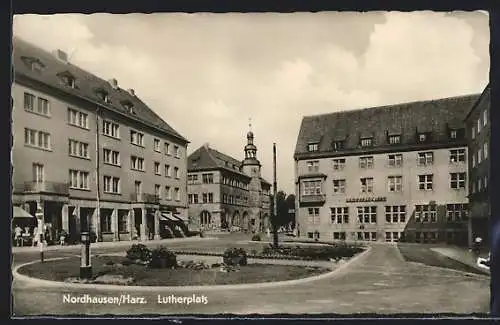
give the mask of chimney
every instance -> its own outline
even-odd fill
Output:
[[[127,91],[131,94],[129,95],[135,96],[135,90],[133,89],[128,89]]]
[[[113,89],[117,89],[118,87],[118,81],[114,78],[112,79],[111,79],[108,81],[111,86]]]
[[[57,49],[53,51],[53,55],[59,60],[63,62],[68,63],[68,57],[67,53],[59,49]]]
[[[207,141],[204,145],[204,146],[207,150],[209,148],[209,144]]]

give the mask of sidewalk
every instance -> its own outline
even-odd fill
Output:
[[[144,242],[135,240],[131,241],[102,242],[92,243],[91,246],[92,249],[106,248],[117,247],[128,247],[135,244],[141,243],[145,245],[154,245],[175,243],[184,242],[194,242],[201,241],[214,240],[219,239],[214,237],[187,237],[185,238],[175,238],[155,240],[149,240]],[[66,250],[77,249],[81,247],[81,243],[76,245],[69,245],[61,246],[57,245],[49,246],[44,247],[44,251],[51,251]],[[39,252],[39,247],[37,246],[33,247],[29,246],[30,247],[12,247],[12,253],[33,252]]]
[[[480,267],[476,265],[477,256],[471,252],[468,251],[468,249],[450,246],[448,247],[443,247],[429,248],[435,252],[462,263],[473,267],[484,272],[486,274],[490,274],[489,271]],[[488,253],[486,252],[481,254],[481,257],[487,257]]]

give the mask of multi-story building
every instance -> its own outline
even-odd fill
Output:
[[[490,88],[488,85],[478,100],[467,115],[465,120],[466,124],[467,136],[469,144],[468,147],[469,155],[468,159],[469,169],[469,246],[472,246],[472,241],[475,236],[481,236],[486,242],[489,238],[490,220],[491,212],[488,185],[491,167],[490,162],[490,130],[491,126],[489,114],[490,106]]]
[[[324,240],[349,240],[433,242],[444,241],[463,244],[467,242],[467,213],[468,209],[467,166],[467,146],[463,119],[477,99],[478,95],[465,96],[340,112],[303,118],[294,155],[296,167],[296,206],[299,235]]]
[[[269,226],[271,212],[270,207],[270,190],[271,184],[261,177],[261,165],[257,157],[257,148],[254,144],[254,134],[250,131],[247,135],[247,143],[244,149],[245,157],[244,161],[239,161],[210,147],[207,143],[195,151],[188,157],[188,195],[190,226],[201,229],[222,230],[227,230],[236,226],[243,230],[256,231],[262,231]]]
[[[187,172],[186,154],[188,141],[171,127],[144,103],[139,98],[132,89],[126,90],[119,87],[115,79],[106,81],[68,62],[67,55],[61,50],[50,53],[15,37],[13,41],[13,58],[15,77],[12,89],[13,113],[13,203],[34,214],[37,209],[43,211],[45,223],[51,225],[54,233],[60,230],[66,230],[72,239],[77,240],[81,231],[88,230],[93,231],[99,240],[128,240],[137,235],[145,239],[160,236],[160,221],[162,211],[167,211],[187,220]]]

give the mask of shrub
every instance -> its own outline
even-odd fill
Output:
[[[243,265],[241,266],[247,265],[247,255],[246,251],[242,248],[227,248],[223,255],[223,260],[224,264],[232,266],[239,265]]]
[[[151,251],[151,257],[148,266],[152,268],[173,268],[177,266],[176,256],[174,253],[163,246],[159,246],[159,247]]]
[[[253,235],[251,240],[254,241],[261,241],[261,239],[260,235],[256,234],[254,235]]]
[[[205,236],[204,232],[200,231],[199,236],[202,238],[206,237]]]
[[[127,249],[126,257],[131,260],[134,261],[138,260],[143,261],[149,261],[151,257],[151,252],[148,247],[142,244],[134,244],[128,251]]]
[[[134,264],[134,261],[131,260],[127,258],[126,258],[122,260],[121,264],[125,266],[128,266]]]

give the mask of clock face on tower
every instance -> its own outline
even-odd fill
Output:
[[[255,175],[257,174],[257,168],[252,168],[252,174]]]

